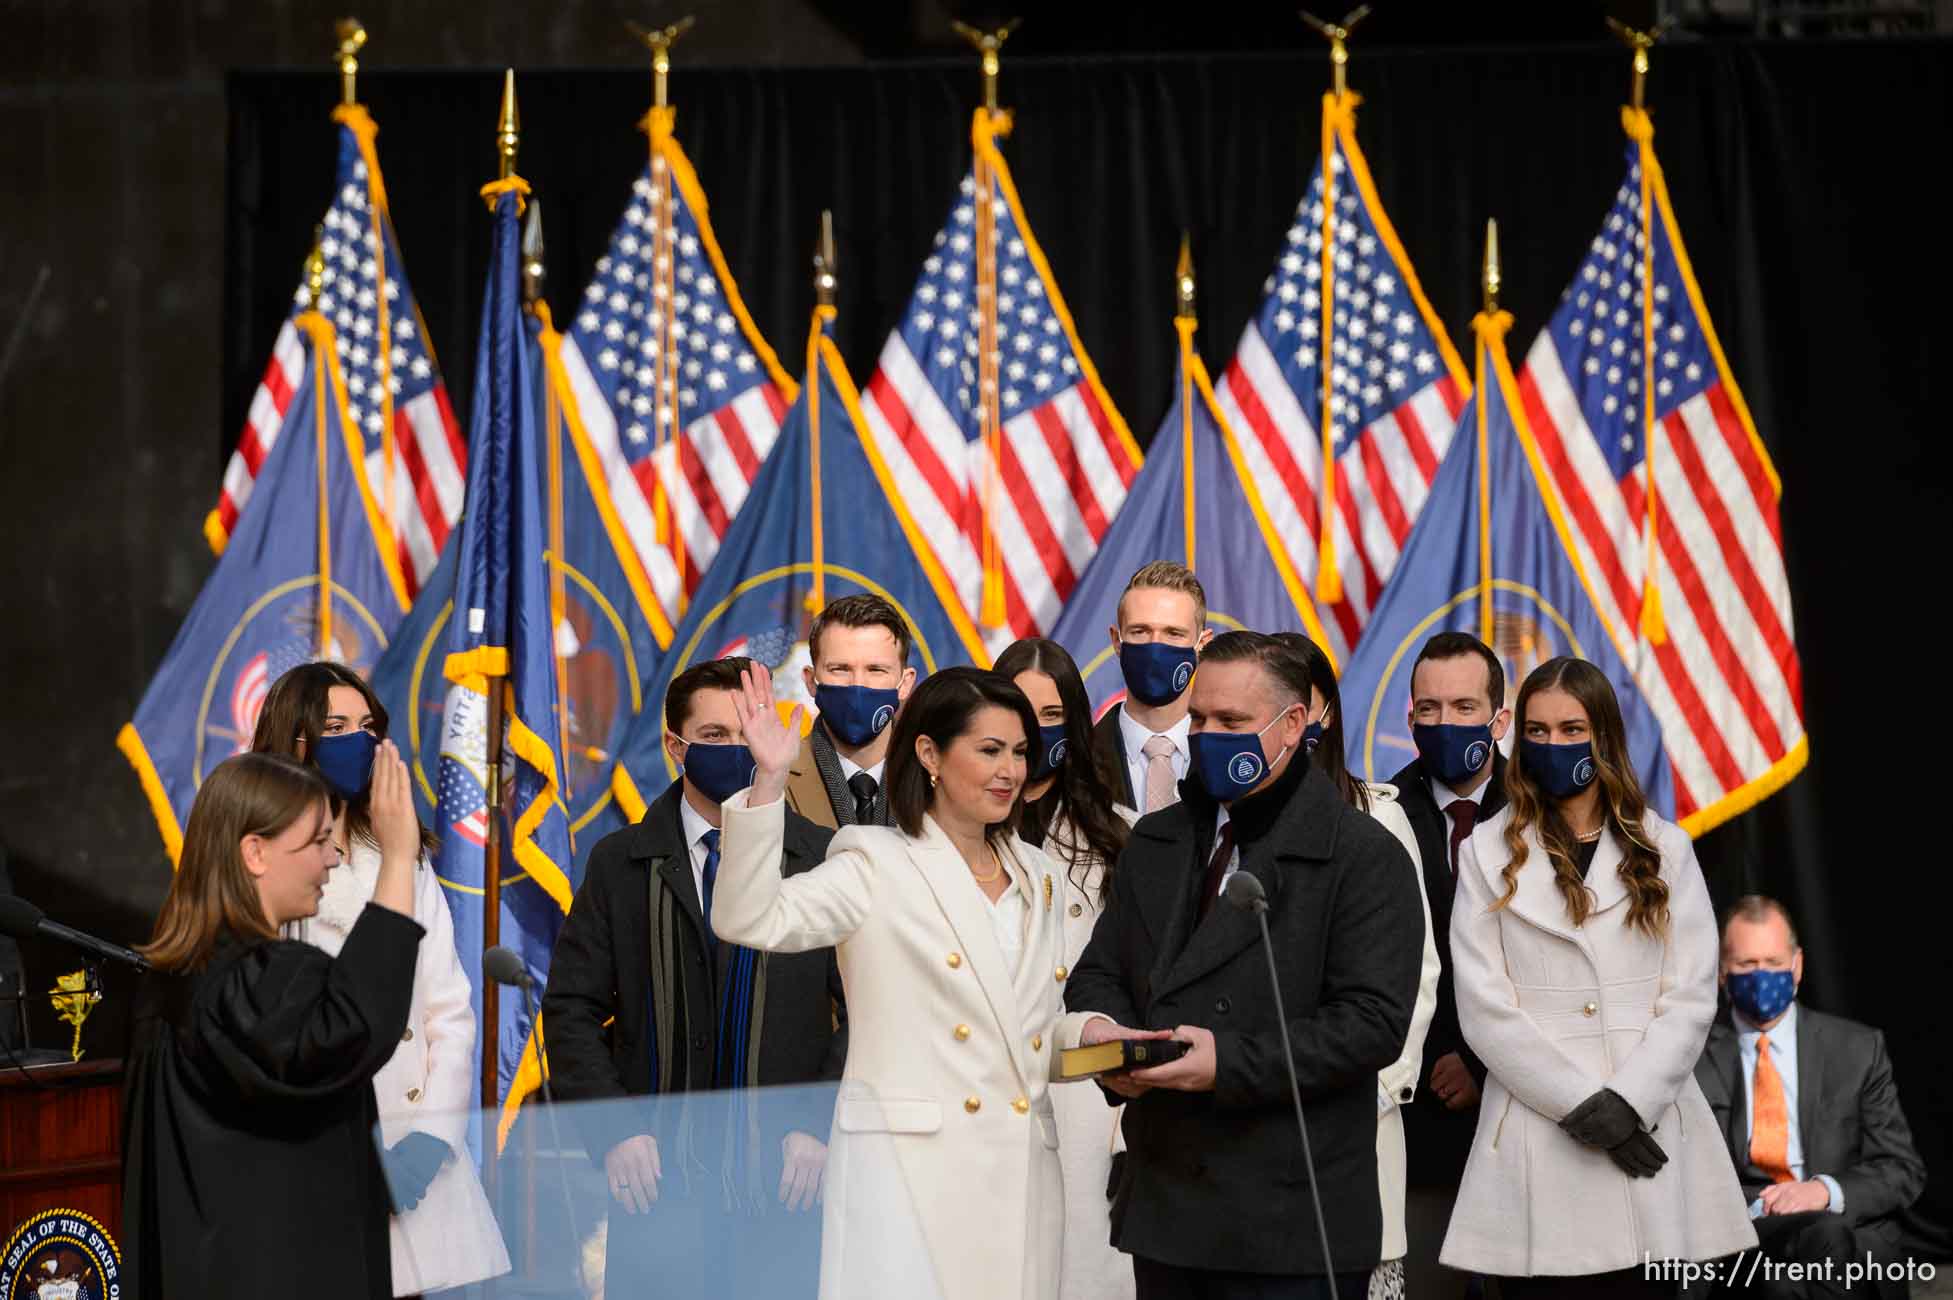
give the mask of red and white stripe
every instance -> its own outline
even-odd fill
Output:
[[[624,446],[615,416],[572,334],[564,336],[560,354],[579,421],[598,459],[617,515],[661,608],[672,623],[716,555],[721,539],[744,503],[753,480],[778,437],[787,405],[772,381],[756,385],[656,449],[631,455]],[[655,498],[661,484],[667,497],[671,519],[684,546],[684,580],[681,594],[678,564],[670,543],[657,540]]]
[[[434,569],[445,540],[460,515],[465,487],[466,445],[441,384],[437,384],[393,411],[395,451],[393,509],[389,521],[410,601]],[[303,382],[310,354],[295,325],[287,318],[274,344],[273,356],[253,398],[244,431],[225,471],[217,518],[224,535],[229,536],[252,493],[258,471],[280,435],[295,392]],[[387,500],[384,449],[376,445],[366,455],[363,470],[376,506],[384,513]]]
[[[1331,527],[1344,593],[1343,601],[1318,607],[1332,653],[1341,663],[1356,645],[1428,494],[1466,398],[1462,388],[1443,371],[1364,429],[1336,458],[1336,498]],[[1301,404],[1254,322],[1249,323],[1215,393],[1222,413],[1239,435],[1242,454],[1261,493],[1272,523],[1302,581],[1313,590],[1318,570],[1321,490],[1321,438],[1316,419]]]
[[[1565,511],[1588,582],[1662,728],[1674,775],[1676,817],[1685,818],[1764,775],[1802,740],[1801,673],[1793,635],[1776,488],[1729,396],[1724,376],[1658,421],[1652,445],[1658,502],[1656,577],[1667,633],[1664,645],[1653,645],[1638,631],[1646,557],[1645,460],[1617,481],[1602,456],[1549,333],[1543,330],[1529,352],[1518,382],[1526,414]]]
[[[1003,422],[996,491],[989,510],[1002,568],[1010,636],[1042,635],[1054,625],[1062,606],[1118,510],[1137,471],[1112,419],[1088,383],[1080,382]],[[966,609],[975,614],[981,601],[984,500],[989,478],[988,451],[983,441],[968,439],[897,331],[889,336],[876,371],[862,390],[862,408],[879,453],[891,473],[895,495],[904,502]]]
[[[261,651],[249,660],[232,686],[229,702],[233,728],[237,738],[236,753],[248,751],[253,741],[258,720],[271,685],[268,652]]]

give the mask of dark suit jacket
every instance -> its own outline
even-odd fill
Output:
[[[1112,1210],[1113,1243],[1122,1250],[1178,1266],[1284,1274],[1323,1272],[1308,1185],[1257,920],[1222,901],[1201,918],[1199,888],[1214,836],[1215,805],[1195,781],[1185,781],[1181,802],[1139,820],[1113,874],[1112,897],[1067,985],[1068,1008],[1104,1012],[1123,1024],[1153,1029],[1196,1023],[1215,1031],[1218,1073],[1211,1093],[1152,1091],[1127,1106],[1122,1123],[1129,1151]],[[1376,1157],[1376,1071],[1394,1060],[1406,1035],[1419,979],[1424,917],[1402,846],[1373,819],[1349,807],[1320,773],[1301,766],[1265,832],[1243,844],[1242,867],[1262,883],[1334,1260],[1338,1270],[1368,1269],[1378,1261],[1381,1233]]]
[[[1093,743],[1094,753],[1111,785],[1113,792],[1123,806],[1136,809],[1140,806],[1132,786],[1120,721],[1124,705],[1115,705],[1104,714],[1095,725],[1093,731]]]
[[[1862,1250],[1891,1244],[1898,1236],[1897,1215],[1919,1198],[1926,1175],[1901,1107],[1882,1034],[1870,1027],[1799,1004],[1797,1012],[1798,1121],[1806,1179],[1823,1173],[1837,1180],[1843,1196],[1845,1216],[1852,1222]],[[1726,1017],[1713,1024],[1695,1071],[1699,1083],[1721,1127],[1747,1200],[1753,1200],[1770,1181],[1748,1162],[1749,1120],[1737,1030]]]
[[[564,1101],[613,1103],[574,1107],[591,1158],[599,1164],[614,1144],[640,1132],[658,1136],[666,1169],[675,1167],[666,1147],[680,1120],[681,1107],[623,1107],[617,1100],[656,1093],[650,1000],[653,970],[651,923],[652,889],[669,891],[683,916],[676,928],[673,1042],[683,1055],[670,1063],[672,1093],[714,1089],[719,1026],[717,985],[732,945],[719,944],[719,972],[708,971],[703,917],[680,818],[681,780],[651,805],[641,821],[598,842],[556,943],[542,1005],[555,1095]],[[764,1006],[755,1084],[763,1087],[839,1079],[846,1054],[845,1004],[833,949],[825,948],[798,954],[764,954]],[[826,1141],[829,1125],[815,1094],[802,1092],[768,1111],[762,1150],[776,1180],[780,1166],[779,1137],[796,1128]],[[808,871],[823,859],[832,834],[789,812],[783,873]]]
[[[1429,1087],[1430,1074],[1438,1058],[1457,1052],[1482,1090],[1486,1074],[1484,1065],[1466,1044],[1459,1025],[1450,951],[1451,916],[1456,883],[1449,857],[1451,821],[1439,808],[1420,759],[1413,760],[1390,779],[1399,792],[1397,800],[1411,824],[1420,852],[1434,940],[1441,964],[1436,1006],[1423,1049],[1416,1102],[1404,1110],[1409,1183],[1455,1187],[1461,1177],[1476,1127],[1477,1110],[1449,1111]],[[1504,808],[1505,757],[1495,749],[1492,775],[1475,797],[1480,805],[1479,820],[1484,821]]]

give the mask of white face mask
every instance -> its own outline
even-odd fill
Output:
[[[80,1279],[68,1280],[43,1283],[38,1288],[36,1294],[39,1300],[78,1300],[80,1292]]]

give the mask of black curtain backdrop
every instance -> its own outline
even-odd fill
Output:
[[[1812,750],[1810,766],[1786,791],[1696,845],[1718,905],[1753,890],[1784,899],[1807,945],[1806,1000],[1884,1028],[1919,1144],[1934,1172],[1925,1210],[1947,1221],[1949,1092],[1938,1083],[1936,986],[1946,977],[1944,859],[1891,810],[1915,782],[1943,783],[1932,684],[1948,455],[1929,392],[1948,353],[1945,217],[1929,175],[1953,115],[1953,42],[1679,44],[1657,49],[1648,100],[1678,217],[1720,337],[1786,485],[1783,515]],[[1171,275],[1182,231],[1191,235],[1200,285],[1201,351],[1212,368],[1224,363],[1256,303],[1315,160],[1327,59],[1285,55],[1006,61],[1001,97],[1018,115],[1005,149],[1030,218],[1112,397],[1143,444],[1161,419],[1173,387]],[[839,342],[858,379],[866,379],[968,164],[968,121],[979,90],[971,60],[839,70],[677,71],[672,82],[679,137],[697,168],[729,263],[762,331],[793,369],[811,308],[809,260],[822,208],[833,208],[841,263]],[[1627,59],[1619,47],[1598,45],[1357,54],[1350,81],[1365,97],[1358,130],[1386,207],[1456,345],[1467,349],[1486,217],[1498,218],[1515,355],[1545,322],[1622,180]],[[223,430],[205,447],[213,495],[332,182],[334,81],[318,73],[246,72],[230,76]],[[498,71],[363,74],[403,254],[460,415],[467,419],[487,232],[476,189],[492,176]],[[647,77],[630,71],[519,73],[523,172],[544,204],[551,300],[565,322],[643,164]]]

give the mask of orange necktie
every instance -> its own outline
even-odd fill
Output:
[[[1788,1165],[1788,1108],[1781,1077],[1771,1058],[1768,1035],[1759,1035],[1753,1090],[1752,1133],[1749,1154],[1750,1162],[1775,1183],[1790,1182],[1793,1177]]]

